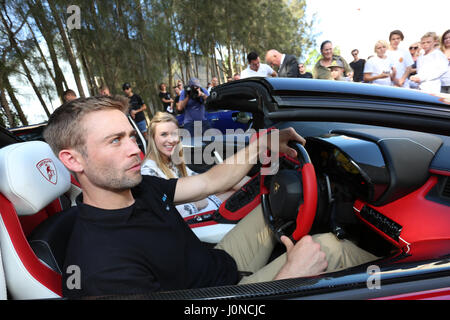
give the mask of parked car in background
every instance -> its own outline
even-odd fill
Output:
[[[247,112],[242,112],[230,110],[220,110],[216,111],[212,110],[206,111],[206,116],[210,123],[212,127],[219,130],[225,135],[227,129],[232,130],[241,129],[244,131],[251,127],[252,121],[252,114]],[[181,128],[184,120],[184,113],[182,113],[176,116]]]

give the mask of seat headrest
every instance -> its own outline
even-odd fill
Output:
[[[13,144],[0,149],[0,192],[13,204],[18,215],[31,215],[38,212],[67,191],[71,185],[70,173],[55,155],[47,143],[40,141],[31,141],[27,142]]]

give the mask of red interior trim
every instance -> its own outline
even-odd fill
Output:
[[[79,183],[71,173],[71,184],[72,184],[80,188],[81,188],[81,185]]]
[[[439,170],[435,169],[430,169],[429,172],[433,174],[448,176],[450,176],[450,171]]]
[[[261,187],[260,189],[260,193],[254,197],[254,199],[250,202],[241,208],[233,212],[227,210],[225,206],[227,201],[224,201],[218,209],[221,216],[226,219],[230,221],[238,221],[245,217],[248,214],[261,203]],[[259,176],[259,173],[253,176],[246,184],[250,183],[250,182],[258,176]],[[263,177],[261,177],[261,181],[263,181]],[[245,188],[245,185],[242,187]]]
[[[226,201],[222,203],[220,207],[219,208],[219,212],[221,216],[230,221],[237,221],[243,218],[255,208],[260,204],[261,200],[260,194],[259,194],[249,203],[241,208],[233,212],[230,211],[225,208]]]
[[[30,247],[23,231],[16,212],[10,201],[0,193],[0,206],[2,209],[0,213],[6,228],[6,230],[17,254],[20,260],[31,276],[32,276],[44,286],[61,297],[62,295],[62,276],[58,273],[52,270],[40,262]]]
[[[196,228],[201,227],[218,224],[216,221],[212,220],[208,220],[208,221],[196,223],[193,223],[189,224],[189,227],[192,228]],[[184,217],[185,222],[195,219],[195,217],[200,216],[213,214],[216,211],[212,210],[210,211],[204,212],[199,214],[191,215],[193,216]]]
[[[437,176],[431,176],[425,184],[421,187],[407,195],[383,206],[376,207],[368,204],[362,201],[356,201],[354,205],[355,210],[360,210],[365,204],[373,208],[383,215],[394,221],[402,226],[402,230],[400,235],[401,239],[398,242],[392,239],[360,217],[359,213],[355,212],[359,218],[370,226],[384,237],[399,247],[405,247],[409,244],[421,241],[443,240],[450,239],[449,216],[450,212],[448,206],[428,200],[426,196],[431,189],[435,186],[438,180]]]
[[[314,167],[311,163],[306,163],[302,169],[302,175],[304,203],[300,205],[296,223],[296,229],[291,236],[297,241],[299,240],[310,231],[313,223],[317,206],[318,196],[317,186],[317,182]]]
[[[409,293],[397,295],[378,298],[372,299],[370,300],[450,300],[450,287],[438,289]]]

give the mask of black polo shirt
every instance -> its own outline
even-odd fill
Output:
[[[235,261],[225,251],[209,248],[200,242],[173,206],[173,200],[177,179],[167,180],[151,176],[143,176],[143,182],[132,191],[136,201],[131,207],[115,210],[103,210],[82,203],[81,197],[77,198],[79,213],[68,246],[64,270],[73,265],[78,266],[81,274],[81,289],[73,289],[74,274],[63,273],[63,295],[69,298],[121,294],[135,294],[159,291],[236,284],[239,279]]]

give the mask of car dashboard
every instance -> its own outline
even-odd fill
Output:
[[[430,165],[442,144],[441,138],[437,136],[400,130],[359,128],[349,129],[329,130],[329,133],[306,138],[306,148],[309,154],[322,188],[327,190],[329,201],[345,193],[347,201],[353,202],[353,212],[359,219],[392,244],[409,252],[414,244],[450,238],[447,218],[450,206],[450,202],[442,198],[431,197],[439,185],[439,181],[448,177],[433,174],[430,170]],[[320,181],[321,176],[327,178]]]
[[[373,142],[339,134],[331,134],[320,137],[307,139],[307,148],[316,171],[322,174],[326,174],[329,179],[344,185],[350,189],[352,194],[365,201],[370,202],[376,201],[387,189],[389,182],[389,174],[384,159],[378,146]]]

